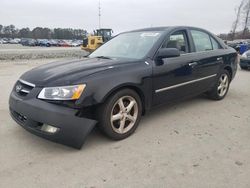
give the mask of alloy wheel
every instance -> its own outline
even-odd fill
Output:
[[[218,89],[217,87],[218,95],[221,97],[223,97],[226,93],[229,86],[229,78],[227,74],[222,74],[219,80]]]
[[[124,134],[131,130],[135,124],[137,120],[139,111],[138,110],[138,106],[137,102],[133,97],[129,96],[123,96],[116,101],[112,108],[111,113],[110,120],[112,128],[116,133],[120,134]]]

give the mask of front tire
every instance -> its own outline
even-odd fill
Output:
[[[209,98],[215,100],[222,100],[227,94],[229,89],[230,83],[230,78],[231,80],[229,72],[227,70],[223,70],[220,74],[217,80],[216,81],[215,86],[207,93]]]
[[[104,104],[99,108],[98,113],[99,125],[102,131],[110,138],[114,140],[121,140],[126,138],[130,136],[136,129],[138,125],[141,118],[142,111],[142,107],[141,100],[138,94],[134,91],[130,89],[124,89],[117,92],[108,98]]]

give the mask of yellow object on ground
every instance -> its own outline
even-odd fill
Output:
[[[82,50],[85,50],[91,52],[98,48],[100,46],[104,43],[111,39],[112,37],[112,29],[96,29],[98,30],[94,31],[94,35],[89,35],[87,38],[83,39],[83,45],[81,47]]]

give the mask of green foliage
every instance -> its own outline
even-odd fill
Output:
[[[61,28],[57,28],[53,29],[40,27],[37,27],[32,30],[31,31],[28,27],[26,28],[18,29],[13,25],[4,26],[0,24],[0,38],[5,38],[3,37],[12,38],[25,38],[44,39],[78,39],[82,40],[87,34],[87,31],[83,29]]]

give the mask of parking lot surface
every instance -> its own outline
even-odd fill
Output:
[[[97,130],[93,131],[80,151],[45,140],[29,133],[19,126],[10,118],[8,110],[8,98],[13,85],[22,73],[41,64],[55,60],[44,60],[0,61],[0,169],[0,187],[23,187],[27,188],[42,187],[85,187],[89,188],[110,187],[160,187],[183,188],[232,188],[250,188],[250,71],[243,71],[239,69],[226,98],[218,102],[209,100],[205,97],[201,96],[170,105],[160,107],[151,111],[143,118],[136,132],[131,137],[118,142],[109,140]]]
[[[82,57],[88,54],[87,53],[79,47],[40,47],[36,46],[36,47],[27,46],[23,46],[20,44],[0,44],[0,61],[6,60],[10,60],[14,61],[15,60],[19,61],[21,59],[38,59],[51,58],[78,57]]]

